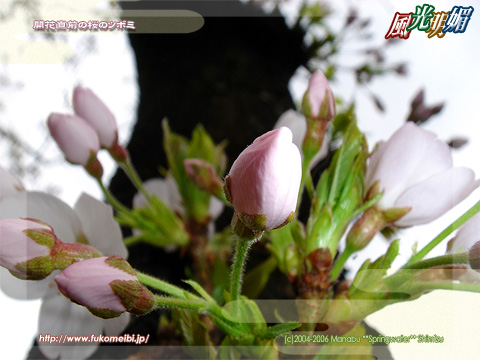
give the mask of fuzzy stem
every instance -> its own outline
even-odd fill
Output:
[[[155,305],[158,307],[174,307],[187,309],[194,310],[203,310],[207,308],[207,304],[204,300],[188,299],[180,299],[155,295],[154,294],[155,300]]]
[[[188,293],[189,297],[195,299],[201,299],[193,294],[192,294],[185,290],[154,277],[137,271],[136,274],[139,281],[143,284],[147,286],[163,292],[175,297],[186,300],[188,299],[186,295]]]
[[[236,243],[236,247],[234,259],[232,267],[230,289],[232,302],[240,299],[241,289],[242,284],[244,267],[246,256],[251,245],[255,240],[247,240],[242,238],[238,238]]]

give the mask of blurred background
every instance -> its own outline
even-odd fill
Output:
[[[151,2],[130,1],[119,4],[89,0],[76,5],[65,0],[14,1],[3,0],[0,12],[0,163],[20,178],[28,190],[48,191],[73,206],[81,191],[101,199],[101,191],[81,167],[69,166],[48,134],[45,120],[51,112],[71,113],[72,88],[79,84],[92,89],[112,110],[119,125],[120,143],[127,144],[143,178],[148,179],[163,160],[159,144],[147,151],[140,145],[150,133],[149,142],[161,139],[160,120],[165,116],[169,117],[173,130],[189,135],[193,125],[202,119],[216,141],[228,138],[230,160],[258,135],[271,127],[282,112],[299,104],[307,85],[310,71],[320,69],[330,76],[333,92],[344,105],[355,103],[360,128],[366,133],[371,149],[378,140],[387,138],[411,115],[411,101],[424,89],[424,105],[431,108],[444,104],[440,112],[423,125],[460,148],[452,148],[455,165],[471,167],[480,177],[480,128],[477,114],[480,74],[478,70],[480,21],[475,10],[464,33],[449,33],[443,38],[428,38],[425,33],[413,30],[409,39],[384,40],[396,12],[410,13],[423,3],[408,0],[308,1],[308,11],[301,13],[303,2],[294,0],[254,2],[223,1],[213,5],[206,1],[172,5],[158,1],[160,8],[189,9],[192,13],[174,15],[184,24],[179,28],[148,27],[129,37],[126,31],[95,32],[91,31],[63,32],[33,31],[33,20],[70,20],[119,19],[124,8],[124,19],[139,15],[131,10],[145,7],[142,17],[155,9]],[[390,306],[370,316],[366,321],[384,335],[435,334],[446,337],[444,344],[390,344],[394,359],[448,359],[456,357],[462,348],[462,358],[474,358],[480,348],[475,335],[479,329],[479,295],[436,291],[413,302]],[[37,320],[40,301],[15,301],[0,293],[0,354],[2,358],[25,359],[37,333]],[[402,232],[402,260],[406,259],[414,242],[425,244],[474,203],[480,194],[477,189],[470,198],[433,223]],[[127,204],[134,191],[125,187],[112,162],[106,157],[99,157],[105,169],[105,181]],[[449,11],[454,5],[475,7],[478,2],[465,0],[460,2],[434,1],[435,11]],[[384,252],[388,244],[379,237],[368,246],[367,256],[374,257]],[[201,87],[204,79],[212,79],[211,87]],[[364,260],[358,257],[349,267],[354,268]],[[445,252],[445,243],[431,255]],[[161,23],[164,13],[152,18]],[[246,48],[246,52],[237,52],[235,46]]]

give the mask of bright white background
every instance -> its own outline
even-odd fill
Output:
[[[20,11],[0,25],[0,41],[3,53],[9,54],[9,59],[1,58],[0,72],[12,83],[23,83],[23,87],[9,86],[0,88],[0,124],[10,126],[34,148],[39,148],[50,157],[61,157],[54,143],[46,143],[45,120],[50,112],[69,112],[72,87],[79,83],[93,89],[113,111],[120,125],[120,140],[125,143],[128,139],[131,124],[134,119],[138,91],[135,84],[134,62],[126,38],[120,34],[95,36],[95,51],[85,52],[85,36],[70,36],[65,43],[27,42],[25,34],[30,31]],[[390,47],[387,53],[388,63],[408,61],[408,77],[386,76],[369,84],[370,89],[380,96],[387,108],[384,114],[379,113],[363,91],[355,90],[351,76],[339,74],[338,81],[332,85],[333,91],[347,100],[357,98],[359,124],[369,137],[370,147],[378,140],[386,138],[400,126],[408,114],[410,101],[420,88],[426,88],[426,103],[430,105],[443,101],[447,103],[442,113],[429,122],[426,127],[436,132],[440,138],[448,140],[453,136],[469,137],[470,143],[453,153],[455,165],[470,166],[480,178],[480,163],[476,155],[480,153],[478,102],[480,96],[478,62],[479,57],[480,7],[474,13],[464,34],[448,34],[442,39],[430,38],[415,29],[408,40],[401,40],[398,45]],[[414,302],[391,306],[369,317],[369,322],[385,335],[393,336],[423,333],[445,336],[444,344],[392,344],[390,348],[395,359],[448,359],[457,358],[474,359],[480,349],[476,336],[480,328],[480,295],[437,291]],[[23,359],[36,334],[36,321],[40,301],[13,301],[0,293],[0,358]],[[331,22],[333,28],[345,20],[344,15],[348,4],[355,5],[363,16],[372,18],[371,31],[374,36],[370,41],[378,45],[386,43],[384,38],[396,11],[405,12],[415,11],[415,6],[425,3],[406,0],[385,1],[379,0],[331,1],[334,12]],[[31,190],[44,190],[53,186],[64,201],[72,205],[82,190],[100,198],[100,193],[81,168],[67,165],[60,161],[36,179],[26,179],[26,187]],[[421,246],[480,198],[479,190],[453,211],[434,223],[403,233],[402,258],[406,259],[415,240]],[[41,19],[74,18],[66,1],[50,1],[41,8]],[[449,11],[453,5],[476,6],[478,1],[431,1],[438,11]],[[341,56],[341,64],[355,64],[359,44],[352,43]],[[306,87],[305,73],[300,70],[290,88],[297,98]],[[75,17],[83,20],[94,19],[90,9],[98,9],[93,1],[84,1],[84,11],[75,10]],[[377,238],[368,248],[369,255],[373,257],[385,250],[386,244]],[[0,166],[9,167],[4,145],[0,141]],[[106,178],[113,172],[113,165],[101,157],[107,171]],[[71,53],[82,52],[66,64]],[[441,254],[446,248],[441,245],[434,254]]]

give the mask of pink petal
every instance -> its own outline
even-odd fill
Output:
[[[67,268],[60,274],[55,277],[59,290],[67,297],[87,307],[107,309],[120,313],[125,311],[125,308],[118,297],[113,291],[110,286],[111,282],[116,280],[133,281],[137,281],[136,277],[127,273],[122,270],[109,265],[105,261],[107,257],[100,257],[81,261],[76,263]]]
[[[378,204],[383,208],[391,208],[396,199],[407,189],[412,186],[419,183],[433,175],[452,167],[452,158],[448,145],[436,137],[434,133],[420,128],[412,122],[408,122],[395,132],[392,136],[381,149],[381,159],[374,159],[375,173],[373,176],[368,175],[369,185],[373,184],[375,181],[380,180],[381,184],[381,189],[385,189],[385,194]]]
[[[98,136],[94,129],[83,119],[75,115],[67,115],[52,113],[48,119],[48,126],[51,134],[64,154],[67,160],[76,164],[86,165],[91,156],[92,152],[96,154],[100,147]]]
[[[397,221],[394,225],[401,226],[410,226],[420,224],[427,223],[442,215],[467,197],[478,185],[475,180],[474,173],[471,169],[460,167],[455,167],[439,173],[411,187],[399,196],[393,207],[412,207],[411,211]]]
[[[292,133],[287,127],[282,128],[268,132],[255,140],[252,145],[246,148],[233,164],[230,173],[232,201],[236,211],[249,215],[266,214],[266,229],[272,229],[282,224],[287,218],[290,213],[295,212],[301,177],[301,159],[299,150],[292,142]]]
[[[109,109],[98,96],[94,94],[91,90],[77,86],[74,90],[73,97],[73,105],[75,113],[89,123],[97,132],[101,145],[106,148],[110,148],[116,143],[118,135],[117,126],[115,118]]]

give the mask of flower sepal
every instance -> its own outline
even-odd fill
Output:
[[[260,238],[262,236],[263,232],[262,230],[254,230],[246,225],[241,219],[238,213],[236,212],[235,211],[231,224],[233,233],[240,237],[241,238],[247,240],[252,240]]]

